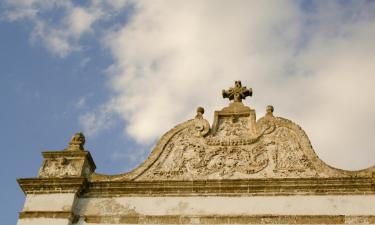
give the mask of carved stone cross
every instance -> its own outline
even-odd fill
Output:
[[[247,89],[246,87],[242,87],[241,81],[235,81],[235,86],[230,88],[228,89],[230,90],[223,90],[222,92],[223,98],[229,98],[229,100],[233,100],[235,102],[242,102],[242,99],[244,99],[248,96],[252,96],[252,90],[251,88]]]

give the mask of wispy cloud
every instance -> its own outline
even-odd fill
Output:
[[[86,135],[90,137],[96,136],[99,132],[102,132],[111,128],[114,124],[114,116],[112,108],[108,105],[103,105],[92,111],[86,113],[79,117],[78,122],[79,120],[79,123],[83,128]],[[79,101],[78,104],[80,103]]]
[[[81,97],[81,99],[80,97],[76,103],[75,102],[75,107],[78,109],[80,109],[86,106],[86,97]]]
[[[82,68],[86,67],[87,65],[91,60],[91,58],[90,57],[86,57],[82,59],[79,64]]]
[[[5,5],[7,6],[1,17],[13,22],[20,21],[26,21],[31,23],[33,31],[31,37],[32,42],[41,41],[48,50],[48,51],[57,56],[64,57],[75,51],[80,51],[82,48],[80,41],[85,35],[93,34],[93,25],[100,21],[107,20],[117,15],[126,5],[128,1],[123,0],[105,1],[91,1],[86,5],[79,5],[77,1],[41,0],[6,0]]]

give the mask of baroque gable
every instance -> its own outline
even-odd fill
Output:
[[[252,95],[252,90],[242,86],[240,81],[236,81],[235,86],[222,92],[224,98],[229,98],[230,102],[229,106],[215,112],[212,126],[203,116],[205,110],[199,106],[195,118],[178,125],[163,135],[145,162],[129,173],[108,176],[94,173],[90,178],[94,181],[157,181],[161,180],[180,181],[209,180],[235,180],[259,178],[269,179],[290,178],[321,178],[354,177],[364,175],[370,176],[375,168],[359,171],[347,171],[334,168],[329,166],[319,159],[312,147],[308,137],[301,127],[290,120],[272,115],[274,111],[273,106],[267,106],[265,115],[257,120],[255,110],[243,104],[242,100]]]

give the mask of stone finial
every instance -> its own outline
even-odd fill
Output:
[[[82,132],[79,132],[73,135],[69,144],[69,147],[66,149],[69,150],[73,151],[80,150],[84,151],[85,137]]]
[[[242,102],[242,99],[244,99],[249,96],[252,96],[252,90],[251,88],[247,89],[246,87],[242,87],[241,81],[235,81],[235,86],[230,88],[227,90],[223,90],[222,92],[223,98],[229,98],[229,100],[233,100],[235,102]]]
[[[198,107],[196,111],[197,113],[195,117],[196,118],[200,119],[203,118],[204,110],[204,108],[202,107]]]
[[[274,108],[272,105],[268,105],[266,108],[266,116],[273,116]]]

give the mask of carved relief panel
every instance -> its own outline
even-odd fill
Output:
[[[260,120],[257,125],[258,133],[252,136],[248,129],[248,121],[246,117],[238,118],[225,117],[220,120],[218,124],[218,128],[216,133],[211,133],[206,136],[197,136],[192,134],[189,126],[177,133],[165,146],[163,152],[155,163],[137,179],[140,180],[193,180],[216,179],[230,179],[280,177],[309,177],[316,176],[316,172],[310,160],[305,154],[298,137],[293,130],[285,126],[277,119],[273,117],[268,117]]]
[[[45,159],[39,173],[39,177],[76,177],[81,176],[83,167],[84,161],[83,159],[74,159],[63,157],[61,158],[55,158]]]

